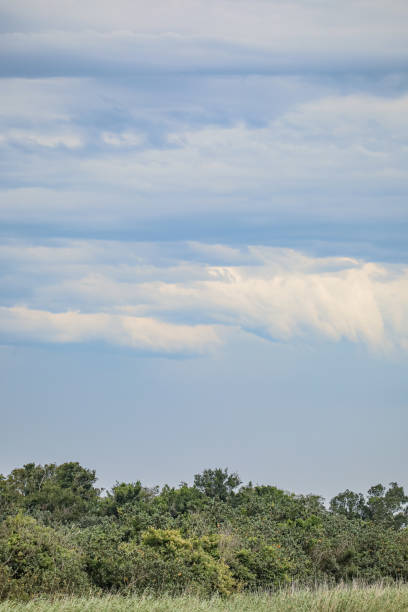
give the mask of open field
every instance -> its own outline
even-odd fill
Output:
[[[397,586],[381,586],[326,589],[288,591],[269,594],[239,594],[226,599],[218,598],[202,599],[187,595],[177,597],[163,596],[159,597],[151,596],[128,597],[112,596],[81,598],[64,598],[52,600],[38,599],[26,603],[4,602],[0,604],[0,612],[52,612],[56,611],[73,612],[98,612],[102,611],[117,612],[133,611],[142,612],[275,612],[294,611],[298,612],[309,611],[351,612],[372,611],[408,611],[408,584]]]

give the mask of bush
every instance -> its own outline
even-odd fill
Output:
[[[89,584],[80,550],[68,542],[63,536],[53,529],[39,525],[35,519],[19,514],[13,517],[8,517],[0,526],[0,598],[12,597],[27,598],[33,595],[43,593],[79,593],[89,589]]]
[[[111,519],[103,519],[99,525],[80,530],[78,538],[78,542],[84,552],[84,562],[87,573],[93,585],[98,588],[111,591],[120,591],[126,584],[126,578],[129,574],[128,561],[120,550],[120,546],[127,536],[127,531]]]
[[[267,545],[261,544],[250,549],[242,549],[236,552],[235,560],[232,563],[233,573],[236,578],[244,583],[247,588],[260,588],[282,587],[290,582],[290,574],[292,569],[292,565],[286,556],[281,550],[281,545]]]
[[[199,538],[193,539],[183,538],[178,530],[164,530],[152,528],[142,534],[142,540],[139,545],[134,541],[121,544],[121,550],[125,557],[131,561],[132,573],[127,579],[129,586],[138,591],[148,589],[175,593],[185,591],[195,592],[205,595],[216,593],[227,596],[238,589],[238,584],[234,579],[227,565],[219,558],[217,538]]]

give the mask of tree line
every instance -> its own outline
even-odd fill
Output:
[[[146,487],[139,481],[129,483],[117,482],[108,492],[98,488],[95,471],[83,467],[76,461],[58,465],[29,463],[5,476],[0,475],[0,597],[25,599],[39,594],[106,592],[177,592],[188,591],[209,595],[216,593],[227,595],[239,590],[280,587],[293,582],[304,585],[360,579],[369,582],[386,579],[391,581],[408,579],[408,499],[403,488],[395,482],[372,486],[365,495],[348,490],[335,495],[327,509],[318,495],[297,495],[270,485],[243,484],[239,475],[222,468],[208,469],[194,476],[193,486],[183,482],[177,487]]]

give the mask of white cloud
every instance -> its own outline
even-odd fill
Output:
[[[267,268],[259,272],[252,270],[222,269],[214,270],[215,281],[207,281],[201,288],[214,309],[220,313],[220,317],[235,323],[239,323],[243,328],[262,333],[272,338],[288,340],[297,336],[306,336],[311,333],[333,340],[347,339],[354,342],[363,341],[373,347],[385,346],[389,341],[384,330],[385,321],[376,296],[376,269],[369,264],[355,269],[326,273],[304,273],[294,270],[269,274]],[[408,289],[406,278],[404,289]]]
[[[0,133],[0,143],[7,143],[24,145],[29,146],[36,146],[49,148],[53,148],[61,146],[71,149],[77,149],[83,145],[80,135],[67,131],[64,133],[51,133],[48,131],[43,131],[45,132],[31,130],[13,129]]]
[[[113,146],[120,147],[138,147],[143,144],[145,139],[143,135],[138,133],[125,131],[120,133],[107,132],[103,132],[101,136],[102,141],[106,144]]]
[[[393,205],[399,215],[405,208],[405,201],[388,202],[386,211],[383,200],[377,205],[374,197],[356,207],[354,198],[350,199],[350,191],[373,193],[387,189],[406,189],[407,179],[408,150],[405,143],[408,136],[408,96],[390,100],[373,96],[352,95],[331,97],[300,105],[270,122],[267,126],[256,128],[241,124],[230,127],[211,126],[175,132],[169,135],[167,148],[147,148],[141,151],[84,160],[79,171],[94,184],[127,187],[138,193],[145,193],[152,197],[165,193],[167,198],[160,198],[154,208],[164,212],[169,193],[184,196],[172,204],[172,212],[186,209],[185,197],[193,208],[206,211],[210,205],[218,210],[222,207],[238,210],[285,210],[289,207],[300,210],[306,206],[309,213],[325,212],[329,215],[366,213],[365,208],[376,214],[391,214]],[[216,196],[236,196],[233,201],[210,198]],[[247,201],[239,202],[246,195]]]
[[[62,342],[87,341],[98,338],[113,343],[148,347],[149,343],[158,350],[178,351],[185,347],[216,345],[217,330],[228,327],[233,334],[239,329],[265,337],[286,342],[313,342],[317,339],[332,341],[345,340],[366,345],[374,350],[387,351],[397,347],[408,351],[408,269],[403,266],[372,263],[344,257],[318,258],[290,250],[256,247],[241,249],[197,244],[185,245],[184,259],[180,259],[180,246],[172,248],[166,246],[88,242],[78,241],[37,247],[8,244],[0,252],[3,260],[7,260],[13,287],[31,287],[31,295],[24,298],[28,307],[21,308],[15,299],[3,312],[2,332],[24,338]],[[61,313],[68,305],[73,312]],[[216,260],[231,262],[217,265]],[[50,308],[60,314],[45,312]],[[200,261],[191,259],[198,253]]]
[[[317,337],[333,341],[344,339],[353,342],[361,342],[376,350],[387,350],[393,347],[408,348],[408,269],[396,271],[380,265],[361,262],[353,264],[344,259],[334,262],[326,261],[327,270],[322,270],[322,261],[310,259],[306,270],[302,261],[299,266],[289,254],[289,262],[282,266],[267,264],[249,267],[208,267],[208,279],[186,284],[164,283],[143,284],[143,294],[146,302],[161,312],[193,312],[198,320],[236,326],[243,329],[275,340],[292,341],[301,338],[310,341]]]
[[[316,99],[289,103],[285,109],[264,115],[259,125],[243,121],[211,124],[189,120],[189,112],[183,110],[175,121],[177,105],[166,108],[166,89],[147,94],[143,88],[136,94],[107,83],[62,79],[22,81],[6,79],[0,107],[0,148],[11,143],[28,146],[10,147],[3,151],[2,171],[4,175],[0,216],[1,221],[66,225],[96,229],[115,227],[126,228],[142,219],[153,220],[159,216],[200,215],[233,213],[239,216],[265,215],[269,224],[278,214],[292,222],[294,214],[326,220],[346,216],[348,220],[365,220],[369,214],[376,218],[401,219],[406,212],[408,149],[408,96],[401,93],[395,98],[370,94],[326,95],[319,89]],[[272,99],[274,87],[270,82],[267,97]],[[111,125],[105,125],[105,117],[111,117]]]
[[[166,323],[152,318],[98,313],[63,312],[57,313],[41,310],[35,310],[20,306],[10,307],[0,307],[0,333],[14,340],[53,343],[103,342],[149,352],[171,354],[193,354],[205,352],[220,342],[213,326],[203,325],[191,326]]]

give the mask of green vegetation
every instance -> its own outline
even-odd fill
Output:
[[[57,466],[28,464],[0,478],[0,600],[28,601],[36,597],[65,596],[62,609],[77,610],[81,600],[68,597],[93,595],[81,609],[95,609],[109,601],[110,609],[146,609],[146,599],[135,596],[148,593],[156,598],[149,609],[168,610],[170,596],[180,596],[176,609],[183,609],[186,596],[192,598],[190,609],[239,609],[252,609],[257,596],[258,609],[309,609],[311,598],[336,597],[337,606],[350,597],[361,610],[360,597],[368,599],[394,598],[402,609],[408,600],[407,589],[402,586],[358,591],[343,588],[311,594],[309,590],[300,590],[289,597],[285,589],[293,585],[306,589],[320,583],[331,586],[352,584],[356,579],[368,585],[384,580],[390,585],[408,581],[408,499],[398,483],[372,486],[366,496],[346,490],[333,498],[328,510],[319,496],[292,494],[271,486],[242,485],[239,476],[218,468],[195,475],[193,487],[181,482],[180,487],[146,488],[139,482],[117,484],[106,493],[96,488],[96,474],[74,462]],[[256,596],[252,593],[272,590],[274,595]],[[44,610],[58,609],[44,602]],[[301,607],[291,608],[296,598]],[[11,609],[6,602],[0,610]],[[339,606],[320,609],[346,609]],[[287,603],[280,602],[279,598],[287,598]],[[107,593],[111,599],[102,599]]]

